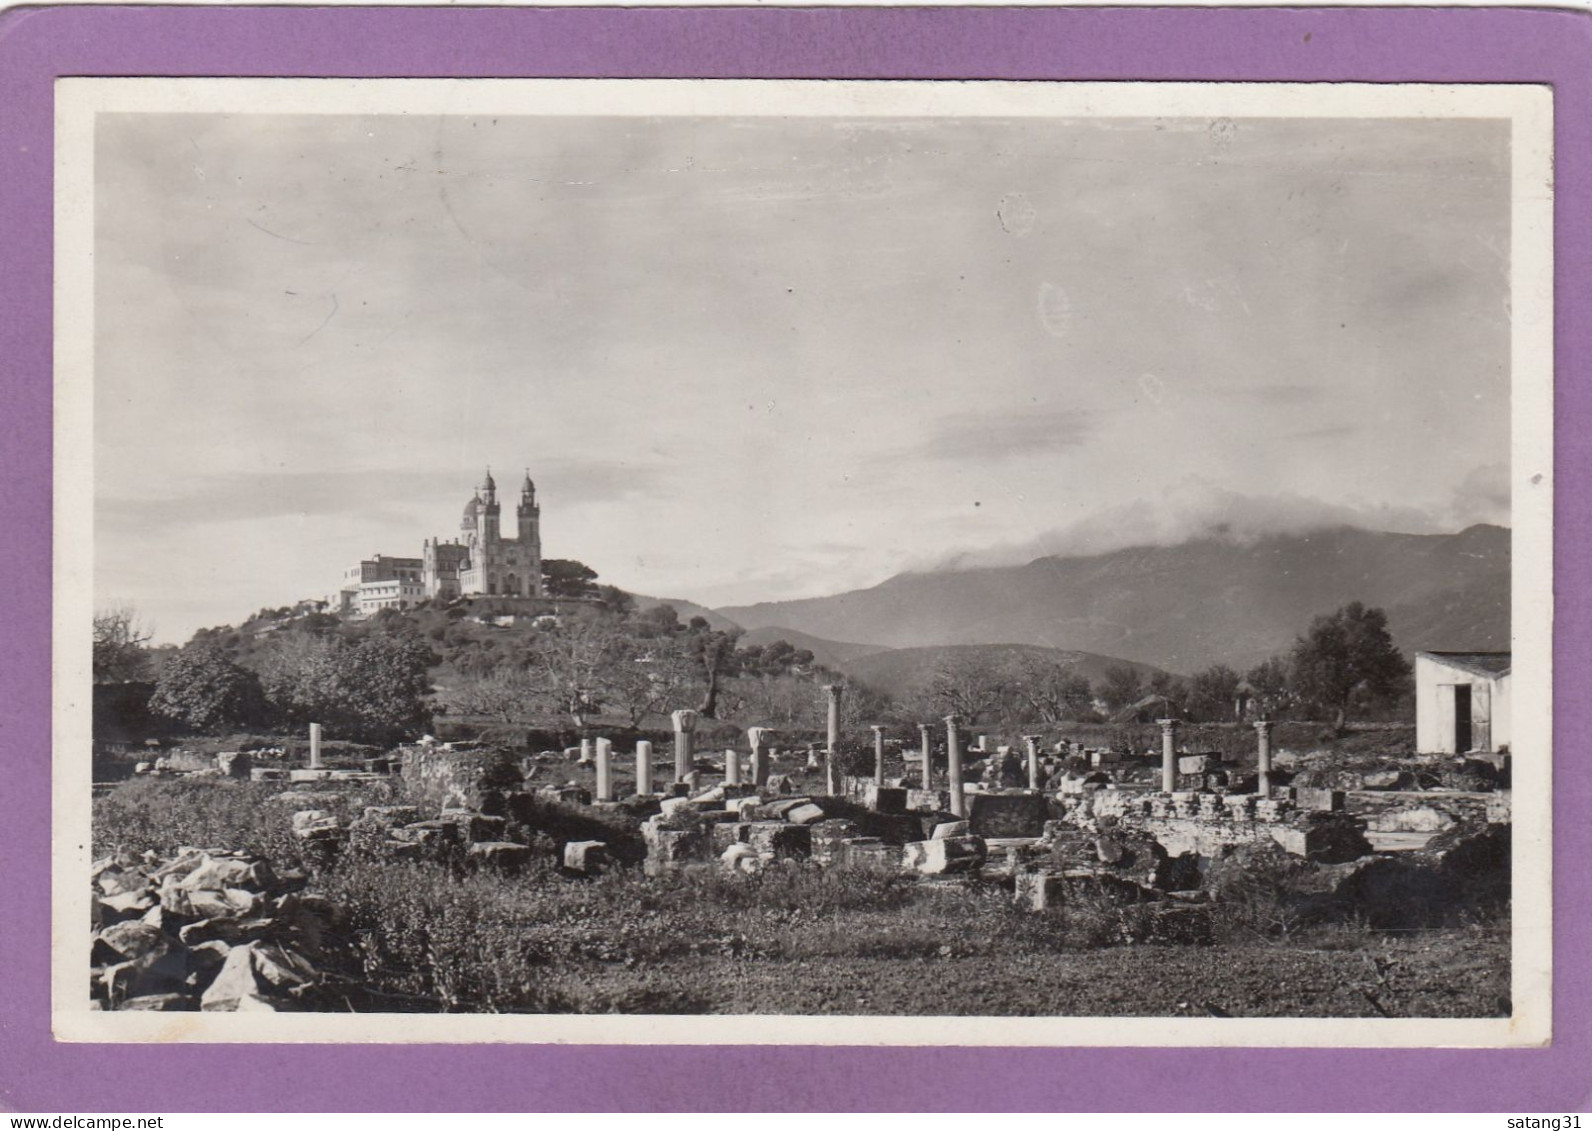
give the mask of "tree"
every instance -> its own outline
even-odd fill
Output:
[[[1046,656],[1022,652],[1013,663],[1008,675],[1013,693],[1028,709],[1029,717],[1048,724],[1069,720],[1087,719],[1093,713],[1093,694],[1086,678],[1071,670],[1069,666]]]
[[[697,710],[703,717],[716,718],[720,681],[736,672],[736,646],[742,633],[742,629],[714,630],[702,616],[695,616],[688,622],[684,639],[685,653],[705,687]]]
[[[1182,679],[1163,670],[1157,670],[1151,676],[1146,686],[1147,694],[1165,699],[1167,710],[1175,716],[1185,712],[1189,695],[1189,688]]]
[[[1216,664],[1196,673],[1190,680],[1188,699],[1188,709],[1197,718],[1209,721],[1221,721],[1233,718],[1240,679],[1238,673],[1226,665]]]
[[[1139,701],[1144,695],[1142,678],[1138,670],[1124,665],[1114,664],[1106,668],[1102,682],[1096,688],[1096,692],[1113,713]]]
[[[429,669],[435,659],[424,641],[403,622],[388,620],[389,630],[368,631],[356,637],[294,633],[277,635],[260,661],[260,681],[278,722],[293,724],[320,722],[336,735],[360,742],[389,743],[415,736],[428,722]]]
[[[1278,656],[1268,659],[1250,669],[1245,676],[1245,680],[1260,711],[1267,716],[1286,705],[1290,699],[1289,686],[1292,679],[1288,657]]]
[[[133,608],[122,606],[97,611],[93,619],[92,673],[95,684],[133,681],[147,677],[149,651],[147,646],[152,636],[151,632],[139,624]]]
[[[1291,654],[1293,687],[1300,697],[1334,713],[1334,727],[1341,732],[1346,725],[1349,709],[1356,699],[1371,701],[1389,698],[1402,691],[1412,672],[1409,663],[1395,647],[1388,631],[1385,611],[1354,602],[1330,614],[1315,617],[1307,633],[1298,639]]]
[[[548,597],[563,598],[578,598],[598,595],[597,572],[579,561],[564,559],[544,559],[542,563],[542,575],[544,591]]]
[[[189,645],[166,661],[150,701],[150,708],[153,712],[175,720],[200,733],[218,733],[247,725],[259,718],[264,700],[258,677],[232,660],[224,649],[207,640]]]
[[[974,721],[1001,703],[1005,690],[1004,680],[976,655],[949,653],[937,664],[922,694],[922,704],[933,714],[945,716],[954,714],[969,722]]]

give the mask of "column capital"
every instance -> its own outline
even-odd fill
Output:
[[[1025,742],[1036,743],[1040,741],[1043,737],[1043,735],[1035,734],[1025,734],[1020,736]]]
[[[1257,720],[1251,723],[1255,729],[1263,733],[1268,732],[1273,725],[1273,720]]]
[[[682,709],[671,712],[671,717],[674,728],[677,732],[689,733],[693,732],[698,718],[698,712],[692,709]]]
[[[748,741],[753,748],[758,747],[778,732],[775,728],[763,727],[752,727],[747,730]]]
[[[961,717],[956,714],[951,714],[943,717],[943,721],[949,726],[957,726],[961,721]]]
[[[882,725],[870,725],[868,728],[877,734],[882,734],[886,728]]]
[[[1180,724],[1180,720],[1167,718],[1169,719],[1160,719],[1156,720],[1163,731],[1169,731],[1174,730]]]
[[[822,685],[822,689],[829,698],[833,701],[838,701],[846,685],[837,683]]]

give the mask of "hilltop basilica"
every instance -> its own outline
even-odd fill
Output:
[[[426,599],[446,600],[465,595],[543,596],[541,541],[535,487],[527,471],[516,508],[516,531],[512,541],[502,535],[496,485],[489,468],[482,482],[464,507],[458,539],[447,541],[437,538],[425,539],[421,558],[401,558],[378,554],[346,569],[341,587],[329,604],[341,615],[366,616],[385,608],[406,608]]]

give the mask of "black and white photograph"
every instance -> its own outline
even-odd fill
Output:
[[[1552,475],[1549,101],[1542,88],[1157,83],[80,79],[57,88],[56,1033],[64,1040],[525,1040],[955,1044],[1539,1044],[1549,1036]]]

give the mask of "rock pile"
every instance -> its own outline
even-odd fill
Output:
[[[184,847],[169,861],[150,853],[138,858],[119,856],[98,860],[93,867],[91,996],[95,1009],[185,1011],[288,1010],[317,1008],[321,980],[313,961],[321,952],[323,933],[333,926],[334,911],[329,902],[301,891],[303,877],[277,877],[266,862],[243,853]]]

